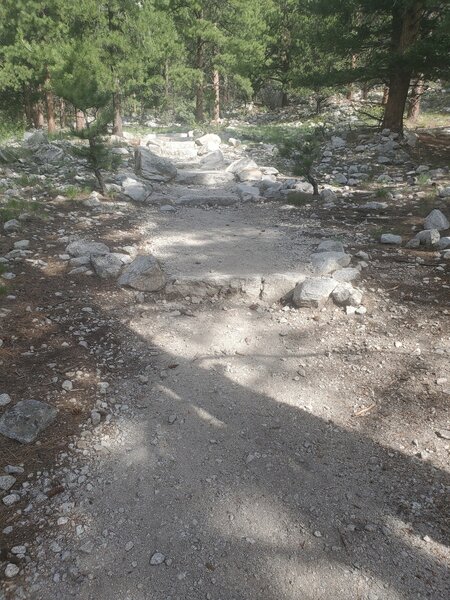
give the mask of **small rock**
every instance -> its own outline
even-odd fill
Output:
[[[159,552],[156,552],[151,556],[150,561],[150,565],[155,566],[160,565],[165,561],[165,557],[163,554]]]
[[[30,243],[30,241],[28,240],[21,240],[14,243],[14,248],[17,249],[26,249],[29,247]]]
[[[5,406],[11,402],[11,398],[8,394],[4,393],[3,393],[1,394],[0,395],[0,407],[1,407]]]
[[[67,391],[72,391],[73,389],[73,385],[72,381],[68,380],[65,380],[62,385],[62,388]]]
[[[134,543],[130,541],[131,542],[127,542],[125,546],[125,551],[129,551],[134,547]]]
[[[101,421],[101,414],[98,412],[94,410],[92,410],[90,414],[92,424],[94,427],[99,425]]]
[[[20,501],[20,497],[17,493],[13,493],[3,497],[2,502],[3,502],[5,506],[11,506],[17,502]]]
[[[0,490],[7,491],[15,484],[16,480],[16,478],[11,475],[6,475],[4,476],[0,476]]]
[[[402,237],[400,235],[390,234],[382,234],[380,240],[381,243],[384,244],[397,245],[401,245],[402,241]]]
[[[339,283],[333,291],[331,295],[335,303],[341,306],[352,306],[357,307],[361,304],[363,295],[361,291],[355,288],[349,283]]]
[[[5,577],[9,579],[16,577],[19,573],[20,572],[20,568],[16,565],[12,563],[8,563],[5,569]]]
[[[11,220],[5,222],[3,226],[4,230],[7,232],[13,232],[19,230],[20,226],[20,222],[15,219],[11,219]]]

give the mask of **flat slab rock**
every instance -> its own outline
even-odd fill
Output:
[[[57,409],[43,402],[35,400],[25,400],[19,402],[2,415],[0,422],[0,433],[9,438],[17,441],[21,443],[30,443],[34,441],[41,432],[53,422],[58,413]]]
[[[155,292],[161,290],[166,284],[166,277],[157,259],[151,255],[139,255],[130,264],[126,266],[121,276],[118,281],[119,285],[131,287],[139,291],[148,292]]]
[[[338,282],[330,278],[319,278],[307,278],[302,282],[297,285],[294,289],[292,300],[294,305],[297,307],[305,307],[322,308],[335,288],[339,285]]]
[[[351,261],[351,256],[343,252],[329,251],[321,251],[323,252],[318,252],[311,255],[311,262],[316,272],[320,275],[325,275],[344,267],[347,267]]]
[[[106,245],[100,242],[92,242],[83,240],[79,240],[70,243],[65,249],[66,253],[73,257],[90,256],[102,256],[107,254],[111,251]]]

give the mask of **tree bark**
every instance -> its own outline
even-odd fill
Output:
[[[382,127],[398,133],[403,133],[403,119],[412,73],[411,67],[402,59],[405,52],[412,46],[419,36],[423,7],[423,0],[415,0],[411,5],[405,8],[399,3],[394,4],[392,10],[392,40],[391,45],[392,59],[389,82],[389,97],[386,103]]]
[[[204,43],[202,39],[198,37],[197,41],[196,62],[196,66],[199,71],[199,75],[200,79],[197,85],[196,96],[196,101],[195,118],[198,123],[202,123],[204,120],[204,71],[203,73],[204,65]]]
[[[113,127],[112,131],[113,135],[116,135],[123,138],[123,126],[121,108],[121,98],[120,93],[117,92],[113,94]]]
[[[387,103],[389,98],[389,87],[386,85],[385,84],[383,91],[383,95],[382,100],[381,102],[382,106],[386,106]]]
[[[85,128],[86,124],[85,118],[83,112],[80,110],[76,109],[76,131],[80,132],[81,131]]]
[[[32,110],[32,114],[33,124],[36,129],[43,129],[44,127],[44,115],[42,107],[42,105],[39,101],[34,103]]]
[[[354,88],[353,84],[350,84],[349,88],[348,88],[346,96],[347,100],[352,101],[353,99],[354,92]],[[356,66],[357,58],[355,54],[352,54],[351,59],[351,68],[355,70]]]
[[[61,129],[62,129],[66,128],[67,124],[66,119],[66,106],[65,101],[61,98],[59,101],[59,109],[60,107],[59,115],[60,125]]]
[[[414,83],[410,96],[407,117],[410,121],[415,122],[418,118],[420,114],[420,107],[421,99],[424,89],[424,81],[422,77],[418,77]]]
[[[47,117],[47,129],[49,134],[53,134],[56,133],[56,123],[53,92],[51,88],[51,77],[49,71],[47,70],[45,75],[44,86],[45,97]]]
[[[24,110],[27,124],[28,128],[33,126],[33,105],[31,97],[31,92],[28,86],[23,86],[23,96]]]
[[[218,70],[214,68],[213,75],[213,80],[214,98],[213,121],[214,123],[218,123],[220,120],[220,75]]]

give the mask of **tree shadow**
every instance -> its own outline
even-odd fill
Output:
[[[114,396],[132,398],[134,416],[121,418],[125,429],[124,449],[113,453],[104,466],[107,482],[102,493],[92,495],[93,527],[100,534],[113,520],[114,538],[102,547],[101,567],[91,582],[81,585],[79,598],[125,597],[132,586],[132,598],[224,598],[228,599],[257,598],[263,600],[377,598],[384,599],[447,598],[449,590],[445,561],[448,532],[444,508],[445,488],[450,482],[447,474],[426,461],[416,459],[378,443],[366,433],[349,429],[283,401],[283,393],[262,393],[256,385],[243,385],[232,379],[226,359],[216,356],[205,362],[188,360],[157,345],[152,337],[139,335],[130,326],[126,332],[129,345],[137,349],[136,374],[150,362],[151,389],[129,379],[118,384]],[[122,546],[129,539],[136,543],[138,570],[134,571]],[[162,567],[150,567],[148,558],[158,549],[168,559]],[[124,516],[111,509],[111,496]],[[318,369],[313,375],[318,383],[324,375]],[[83,562],[87,569],[91,558]]]

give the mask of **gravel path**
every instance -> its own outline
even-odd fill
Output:
[[[97,377],[110,383],[102,399],[110,417],[96,427],[86,426],[57,466],[69,492],[48,501],[45,520],[38,521],[37,547],[21,585],[7,590],[13,599],[146,600],[399,600],[448,598],[445,497],[447,443],[434,435],[435,422],[419,422],[400,410],[384,418],[393,391],[398,394],[403,386],[413,399],[420,382],[416,376],[424,367],[432,379],[448,370],[449,337],[440,329],[417,327],[425,313],[407,315],[397,304],[367,295],[368,315],[349,318],[341,309],[295,310],[245,295],[137,303],[132,293],[90,289],[88,318],[99,319],[106,329],[96,348],[96,356],[108,356],[116,371],[97,369]],[[136,208],[128,215],[130,231],[119,230],[123,240],[137,236],[141,248],[153,252],[171,275],[193,279],[217,277],[271,280],[275,288],[282,277],[294,279],[309,271],[308,255],[326,233],[315,219],[307,220],[288,215],[288,206],[250,204],[216,209],[182,208],[170,215],[155,208]]]

